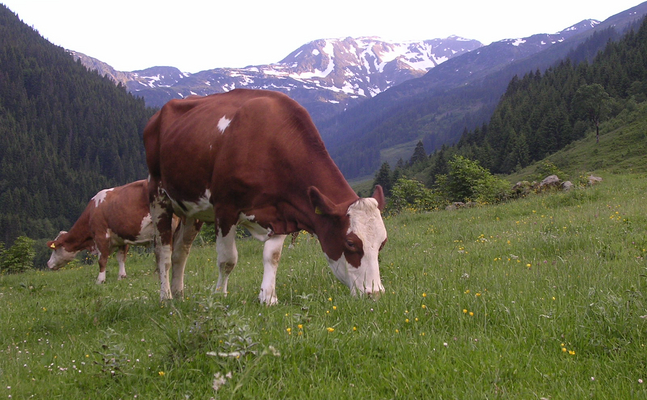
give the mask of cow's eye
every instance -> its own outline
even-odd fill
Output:
[[[352,240],[346,240],[346,247],[350,250],[356,250],[356,246],[354,241]]]

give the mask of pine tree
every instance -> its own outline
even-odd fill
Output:
[[[427,161],[427,156],[422,140],[419,140],[415,148],[412,156],[409,161],[410,166]]]

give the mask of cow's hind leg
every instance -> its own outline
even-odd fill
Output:
[[[105,283],[106,279],[106,267],[108,259],[109,252],[108,250],[104,250],[104,251],[99,250],[99,257],[98,262],[100,271],[96,282],[97,284],[101,284]]]
[[[238,256],[235,240],[236,236],[236,226],[234,225],[229,230],[226,236],[222,236],[222,231],[219,227],[216,240],[217,262],[219,269],[219,275],[216,287],[216,292],[227,294],[227,287],[229,275],[236,265],[237,264]]]
[[[284,241],[287,235],[273,235],[264,243],[263,257],[264,271],[259,298],[260,302],[270,306],[278,303],[275,286],[276,282],[276,274],[282,251]]]
[[[124,245],[118,249],[116,256],[119,266],[119,271],[118,280],[120,280],[126,278],[127,276],[125,268],[125,262],[129,246],[128,245]]]
[[[98,262],[100,271],[96,281],[97,284],[101,284],[105,283],[106,279],[106,267],[111,250],[109,242],[111,238],[107,235],[95,235],[94,239],[96,251],[98,256]]]
[[[188,256],[194,240],[201,228],[203,222],[193,219],[188,218],[181,222],[175,232],[173,242],[172,264],[173,274],[171,284],[172,295],[176,298],[182,298],[183,294],[184,285],[183,281],[185,268]]]
[[[172,230],[172,218],[173,214],[170,200],[157,184],[157,181],[151,177],[149,186],[150,211],[152,220],[154,224],[154,247],[156,260],[160,281],[160,300],[172,299],[169,277],[172,263],[171,261],[172,251],[171,245],[173,233]]]

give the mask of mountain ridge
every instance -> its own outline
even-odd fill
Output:
[[[376,37],[318,39],[300,46],[277,63],[235,68],[217,68],[191,73],[183,72],[174,67],[155,67],[129,72],[117,71],[107,64],[79,52],[69,51],[73,56],[89,68],[98,70],[100,74],[107,75],[116,82],[125,85],[131,93],[143,97],[149,106],[159,107],[171,99],[223,92],[242,87],[275,90],[288,94],[309,110],[315,120],[320,122],[368,98],[372,97],[407,80],[424,75],[429,70],[452,58],[483,46],[479,41],[454,36],[418,41],[389,41]]]

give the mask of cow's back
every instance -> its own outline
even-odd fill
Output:
[[[170,101],[155,115],[145,130],[144,137],[150,174],[159,177],[163,188],[177,206],[176,210],[190,212],[191,205],[208,199],[219,209],[231,208],[233,213],[260,203],[273,203],[276,198],[297,187],[305,194],[308,185],[319,185],[320,180],[345,181],[330,158],[311,119],[305,109],[282,93],[254,90],[237,90],[222,94]],[[345,200],[355,192],[339,190]],[[213,216],[201,214],[201,219],[210,220]],[[310,183],[301,182],[305,176]]]
[[[103,235],[109,229],[111,233],[130,242],[150,241],[152,238],[152,228],[148,227],[149,233],[141,237],[142,231],[150,222],[146,223],[146,219],[150,219],[147,181],[141,180],[122,186],[118,187],[106,192],[104,199],[98,203],[90,218],[90,229],[97,235]]]

